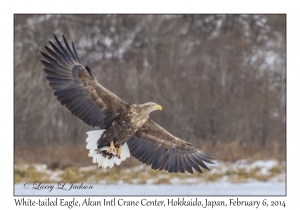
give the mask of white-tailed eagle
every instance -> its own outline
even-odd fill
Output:
[[[44,47],[48,53],[40,52],[47,61],[41,60],[45,71],[49,86],[54,90],[54,94],[60,103],[68,109],[72,114],[80,119],[89,126],[100,128],[102,130],[95,130],[87,132],[88,136],[86,140],[87,144],[86,148],[89,149],[89,156],[93,158],[93,162],[103,167],[112,167],[119,164],[131,155],[147,165],[151,165],[152,169],[164,170],[171,173],[186,172],[193,173],[193,168],[202,174],[200,167],[208,169],[204,162],[212,164],[213,157],[199,150],[189,143],[174,136],[149,118],[149,114],[153,111],[162,109],[161,105],[151,102],[143,104],[131,104],[124,101],[98,83],[91,70],[88,66],[84,67],[81,63],[78,56],[73,43],[71,48],[63,35],[64,46],[54,35],[57,46],[50,41],[49,42],[52,48]]]

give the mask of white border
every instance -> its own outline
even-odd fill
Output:
[[[286,200],[288,206],[284,209],[295,209],[299,206],[298,203],[299,197],[298,193],[299,181],[296,177],[299,173],[298,159],[299,147],[299,135],[298,133],[300,126],[298,122],[300,118],[298,110],[300,106],[299,101],[300,92],[299,85],[300,80],[299,55],[299,42],[300,38],[299,29],[300,22],[299,11],[297,5],[286,1],[261,1],[256,0],[248,1],[191,1],[187,0],[183,1],[161,1],[157,0],[147,1],[134,0],[120,1],[59,1],[55,0],[43,1],[12,1],[9,3],[2,3],[1,20],[1,84],[1,117],[2,121],[1,126],[1,178],[2,183],[1,188],[1,206],[7,206],[15,208],[13,194],[13,134],[13,46],[13,14],[16,13],[115,13],[238,13],[287,13],[287,162],[287,194],[287,198],[283,197],[267,197],[276,200]],[[244,200],[253,200],[253,197],[243,197]],[[213,197],[216,199],[227,199],[227,197]],[[66,207],[56,207],[60,209],[66,209]],[[159,199],[168,199],[166,197]],[[81,196],[80,200],[84,200]]]

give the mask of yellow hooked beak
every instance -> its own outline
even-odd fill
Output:
[[[157,104],[156,107],[157,110],[162,110],[162,106]]]

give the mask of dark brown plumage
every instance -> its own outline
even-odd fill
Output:
[[[104,167],[108,166],[112,167],[113,163],[105,162],[106,156],[110,159],[116,157],[121,158],[122,153],[120,148],[127,142],[131,155],[147,165],[151,165],[152,169],[158,169],[176,173],[193,172],[192,168],[201,173],[200,166],[206,169],[208,169],[204,162],[208,163],[212,163],[213,157],[197,149],[191,144],[172,135],[149,118],[149,113],[155,110],[161,110],[162,107],[152,102],[140,105],[127,103],[99,84],[88,66],[84,67],[81,63],[78,56],[73,43],[71,48],[63,35],[64,47],[55,35],[56,45],[49,41],[52,48],[44,47],[49,54],[41,52],[43,56],[47,61],[42,61],[48,82],[59,102],[63,105],[74,115],[90,126],[104,129],[101,132],[92,134],[87,139],[88,144],[87,146],[90,150],[89,156],[94,157],[93,161]],[[112,144],[115,146],[118,152],[117,154],[107,149]],[[95,138],[96,147],[92,150]],[[118,160],[114,159],[115,163],[119,164]]]

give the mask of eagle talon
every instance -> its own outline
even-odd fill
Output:
[[[113,143],[113,140],[110,144],[110,146],[107,150],[108,153],[113,154],[115,155],[117,152],[117,151]]]

